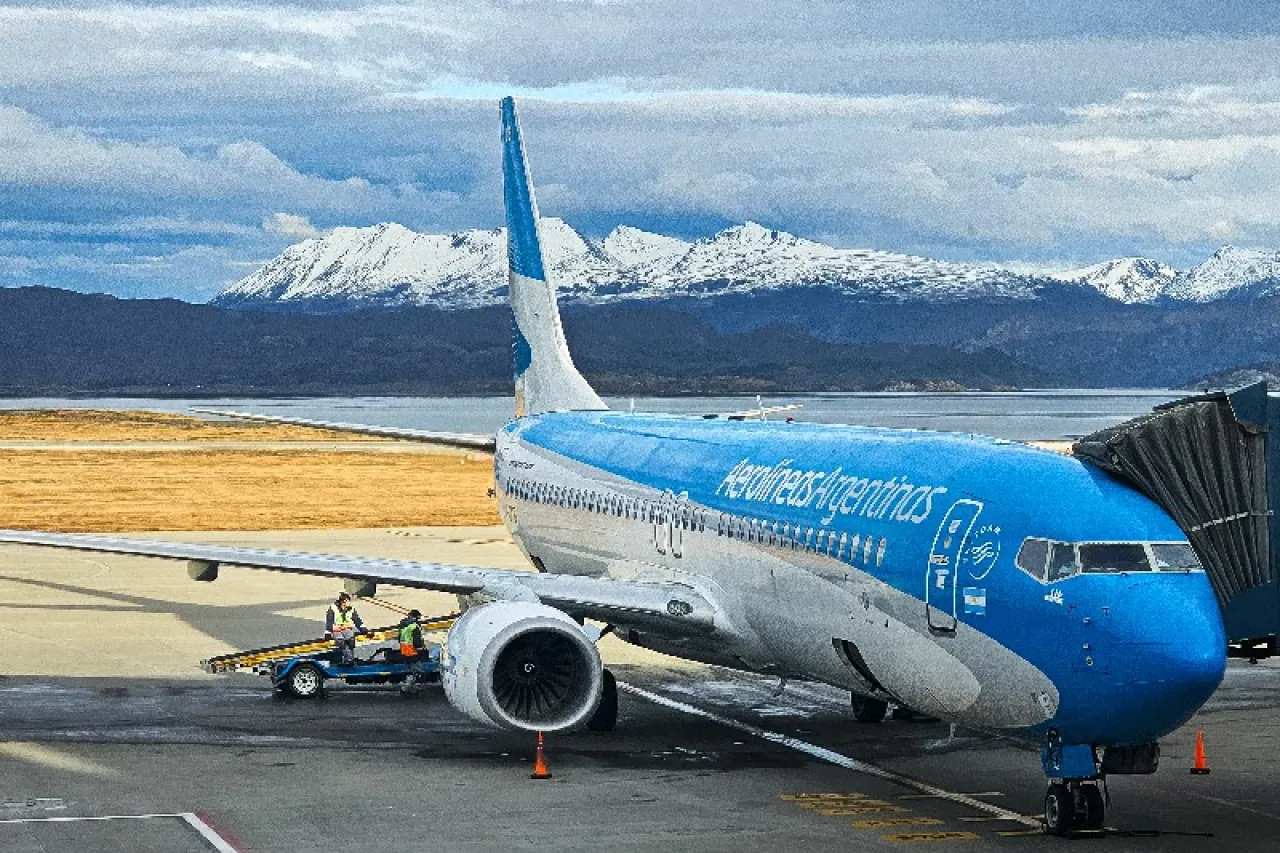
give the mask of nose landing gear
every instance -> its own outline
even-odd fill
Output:
[[[1098,784],[1091,780],[1065,780],[1050,784],[1045,799],[1044,825],[1046,834],[1064,836],[1080,830],[1100,831],[1104,828],[1105,814],[1105,798]]]
[[[1103,769],[1099,767],[1094,747],[1087,745],[1065,745],[1057,731],[1050,731],[1042,750],[1042,763],[1044,771],[1050,782],[1045,798],[1044,827],[1046,834],[1064,836],[1081,832],[1100,832],[1104,826],[1107,800],[1100,785],[1105,778]]]

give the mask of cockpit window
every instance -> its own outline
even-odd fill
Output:
[[[1201,569],[1200,563],[1191,545],[1184,543],[1174,544],[1153,544],[1151,547],[1157,571],[1195,571]]]
[[[1028,538],[1023,543],[1016,560],[1017,564],[1023,571],[1040,580],[1044,580],[1046,576],[1045,572],[1049,543],[1046,539]]]
[[[1079,545],[1080,564],[1082,572],[1096,574],[1110,574],[1128,572],[1143,572],[1152,570],[1145,547],[1141,544],[1133,543],[1092,543]]]
[[[1201,571],[1202,567],[1193,549],[1186,543],[1100,542],[1075,544],[1028,537],[1023,543],[1016,558],[1016,564],[1021,570],[1043,582],[1051,583],[1081,574],[1115,574],[1152,571],[1179,572]]]
[[[1076,549],[1075,545],[1068,543],[1055,542],[1051,544],[1047,574],[1047,580],[1051,582],[1070,577],[1078,573],[1076,558]]]

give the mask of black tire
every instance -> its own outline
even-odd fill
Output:
[[[618,709],[618,697],[616,679],[608,669],[604,669],[602,673],[603,688],[600,702],[595,712],[588,722],[587,729],[593,731],[612,731],[616,728]]]
[[[301,699],[314,698],[320,695],[323,689],[324,675],[318,667],[310,663],[300,663],[291,670],[285,680],[285,685],[290,695]]]
[[[1102,830],[1105,825],[1105,814],[1106,810],[1105,801],[1101,790],[1095,785],[1087,785],[1082,788],[1084,811],[1081,821],[1082,828],[1093,830]]]
[[[851,707],[855,720],[860,723],[879,723],[883,721],[888,706],[886,701],[866,697],[853,693],[851,697]]]
[[[1074,807],[1071,794],[1067,786],[1058,782],[1049,786],[1045,799],[1044,829],[1046,834],[1061,836],[1067,835],[1074,829],[1075,823]]]
[[[890,715],[891,719],[896,721],[909,722],[918,718],[916,714],[911,708],[899,705],[893,708]]]

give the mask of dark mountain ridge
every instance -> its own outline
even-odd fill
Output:
[[[8,396],[82,394],[201,396],[508,393],[510,389],[510,315],[505,306],[453,311],[425,308],[326,315],[240,311],[172,300],[130,300],[45,288],[0,288],[0,393]],[[959,348],[925,343],[821,340],[786,322],[752,325],[739,331],[718,331],[703,319],[668,305],[627,305],[577,309],[565,315],[566,332],[582,372],[605,394],[872,390],[887,387],[997,387],[1056,384],[1060,379],[987,347]]]

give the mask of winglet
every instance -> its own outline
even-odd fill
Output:
[[[597,410],[607,408],[575,367],[566,344],[553,286],[548,277],[540,239],[538,210],[514,101],[509,96],[500,103],[503,152],[504,194],[508,239],[509,297],[514,317],[513,352],[517,417],[555,410]]]

